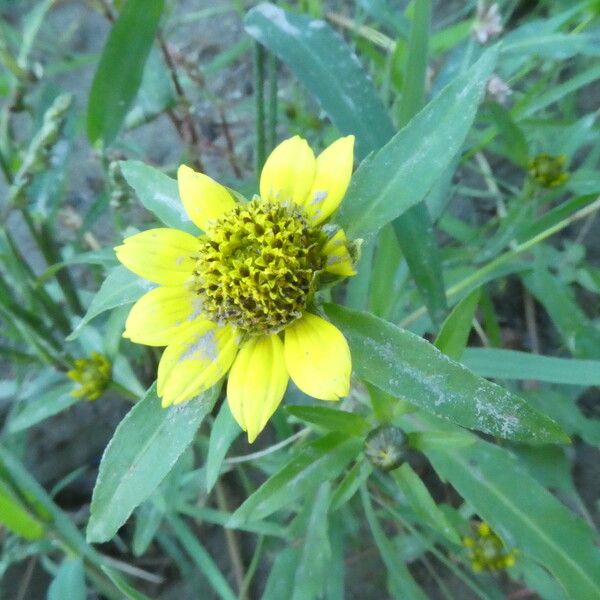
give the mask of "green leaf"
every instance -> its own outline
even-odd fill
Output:
[[[316,406],[286,406],[286,411],[292,415],[304,421],[328,430],[342,432],[352,436],[362,437],[370,430],[371,426],[367,420],[358,414],[348,412],[338,409]]]
[[[386,536],[378,520],[370,500],[367,489],[366,484],[361,485],[361,497],[366,517],[374,540],[387,570],[393,598],[409,598],[412,600],[426,600],[426,595],[418,585],[413,578],[405,563],[394,558],[396,553],[393,545]]]
[[[115,570],[102,565],[101,568],[102,570],[127,600],[152,600],[147,596],[132,586],[119,574]]]
[[[228,402],[224,401],[222,405],[212,428],[209,441],[209,445],[205,468],[206,474],[206,494],[210,493],[219,476],[220,470],[224,459],[232,443],[241,434],[241,429],[233,417],[229,408]]]
[[[504,107],[496,102],[490,103],[487,108],[501,136],[501,146],[504,151],[504,155],[518,166],[522,168],[527,168],[529,153],[528,143],[522,130],[514,121],[509,111]]]
[[[576,358],[600,359],[600,331],[579,306],[570,287],[551,274],[544,266],[539,266],[530,274],[522,278],[529,290],[545,308],[569,350]]]
[[[178,509],[180,512],[193,517],[197,520],[218,525],[225,528],[232,528],[264,536],[271,536],[286,539],[290,537],[286,527],[277,523],[265,520],[231,526],[231,520],[232,514],[230,513],[206,507],[206,506],[179,504]]]
[[[287,12],[269,3],[263,3],[248,12],[244,22],[246,32],[280,58],[319,101],[323,109],[342,133],[356,135],[357,151],[359,156],[364,156],[387,141],[393,129],[393,125],[382,102],[358,61],[344,41],[326,22]]]
[[[362,446],[360,441],[339,433],[331,433],[306,445],[279,471],[269,479],[241,505],[233,515],[229,524],[232,528],[245,521],[261,519],[286,506],[321,482],[336,478],[357,454]]]
[[[47,600],[86,600],[87,595],[85,582],[83,562],[81,558],[65,558],[61,564],[48,590]]]
[[[287,597],[294,584],[295,571],[300,557],[300,549],[289,545],[277,554],[269,575],[262,598],[261,600],[280,600]]]
[[[91,143],[101,141],[106,145],[110,144],[118,134],[125,117],[135,98],[141,83],[145,64],[152,46],[164,5],[164,0],[128,0],[112,28],[102,54],[93,82],[88,103],[87,122],[87,133]]]
[[[0,480],[0,523],[18,535],[26,539],[31,540],[38,539],[42,537],[44,533],[44,526],[38,520],[34,518],[22,504],[16,495],[4,481]]]
[[[156,284],[143,279],[131,272],[120,264],[112,270],[101,285],[100,289],[94,297],[85,315],[77,325],[73,332],[67,337],[67,341],[72,341],[78,337],[86,325],[93,319],[104,312],[115,308],[132,304],[144,294],[154,288]]]
[[[565,60],[579,54],[591,56],[600,56],[600,36],[595,33],[579,33],[575,34],[557,33],[551,33],[544,35],[529,35],[519,40],[516,35],[512,40],[507,38],[502,46],[502,54],[520,56],[536,55],[546,58]]]
[[[345,230],[350,238],[371,239],[383,225],[393,220],[424,198],[461,148],[470,129],[487,81],[496,63],[497,52],[491,48],[468,71],[456,78],[382,148],[362,163],[353,178],[345,199],[335,219]]]
[[[75,386],[70,382],[57,385],[46,392],[36,395],[18,404],[19,409],[16,415],[11,417],[8,423],[7,428],[10,433],[15,433],[27,429],[40,422],[68,408],[80,400],[72,396],[71,392]]]
[[[120,162],[120,167],[123,175],[128,184],[134,189],[144,207],[151,212],[163,223],[169,227],[186,231],[193,234],[198,234],[198,229],[191,221],[183,206],[179,196],[177,181],[154,168],[139,161],[130,160]]]
[[[473,445],[464,448],[427,452],[428,456],[440,477],[451,482],[452,486],[469,502],[481,517],[491,525],[511,548],[516,548],[545,565],[562,584],[570,597],[583,599],[600,597],[600,554],[594,542],[594,533],[580,518],[571,512],[531,477],[509,451],[478,439]]]
[[[461,540],[457,532],[436,504],[424,483],[408,463],[404,463],[401,467],[393,471],[391,475],[411,507],[424,523],[440,533],[453,543],[460,544]]]
[[[219,386],[215,386],[199,396],[180,406],[162,409],[154,384],[142,400],[137,403],[121,422],[117,428],[103,455],[91,503],[91,514],[86,533],[89,542],[102,542],[111,539],[128,518],[135,507],[148,498],[168,473],[179,457],[190,444],[203,419],[212,409],[219,391]]]
[[[373,469],[369,462],[358,460],[346,475],[333,494],[331,502],[331,511],[335,511],[351,499],[363,483],[370,475]]]
[[[474,436],[469,432],[457,428],[452,431],[427,431],[411,432],[407,434],[409,447],[422,452],[429,450],[441,450],[453,447],[462,447],[474,443]]]
[[[401,96],[399,107],[398,122],[400,127],[404,126],[422,107],[425,101],[425,93],[428,58],[430,25],[431,19],[431,0],[422,0],[414,5],[413,12],[414,12],[410,30],[406,55],[406,63],[403,69]]]
[[[47,268],[45,272],[38,277],[37,282],[39,284],[43,283],[55,275],[60,270],[70,265],[77,264],[88,264],[99,265],[105,267],[109,267],[114,266],[117,261],[116,257],[112,248],[101,248],[103,249],[76,254],[61,262],[55,263]]]
[[[473,320],[480,296],[480,290],[478,287],[460,301],[453,309],[444,322],[434,344],[439,350],[451,358],[459,361],[466,347]]]
[[[477,376],[461,364],[451,360],[422,338],[374,316],[334,305],[326,305],[326,312],[334,324],[340,328],[349,342],[357,375],[396,397],[410,402],[436,415],[449,420],[459,425],[504,438],[531,443],[564,442],[569,440],[554,421],[530,407],[525,401],[508,390]]]
[[[571,359],[545,356],[510,350],[486,348],[468,348],[464,354],[463,361],[468,367],[478,374],[484,377],[500,379],[534,380],[560,384],[583,386],[600,386],[600,361]]]
[[[444,318],[447,308],[444,279],[438,247],[435,239],[431,220],[427,206],[423,201],[413,206],[393,221],[393,228],[414,280],[424,300],[434,326],[438,326]]]
[[[328,512],[331,495],[331,486],[329,482],[324,482],[319,488],[314,496],[314,500],[304,537],[304,543],[294,578],[292,600],[313,600],[321,597],[328,571],[328,565],[331,558],[331,548],[328,533]]]
[[[180,542],[194,563],[205,576],[211,586],[222,600],[237,600],[237,595],[233,593],[227,581],[212,558],[198,539],[187,526],[184,521],[174,514],[169,514],[166,518]]]
[[[147,550],[155,536],[163,520],[164,515],[162,510],[155,501],[149,500],[140,505],[135,513],[135,527],[133,535],[132,546],[133,554],[137,557],[142,556]]]

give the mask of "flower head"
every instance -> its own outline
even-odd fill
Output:
[[[103,355],[97,352],[92,352],[89,358],[80,358],[75,360],[74,368],[66,373],[68,377],[80,385],[71,392],[72,396],[85,399],[91,401],[98,399],[102,394],[110,382],[112,367],[110,361]]]
[[[252,443],[282,400],[290,377],[303,392],[322,400],[336,400],[348,394],[351,362],[346,338],[331,324],[311,311],[311,303],[321,281],[354,275],[353,247],[342,230],[326,222],[339,205],[348,187],[353,165],[353,135],[337,140],[316,158],[306,141],[296,136],[281,143],[267,159],[260,180],[260,193],[248,202],[237,201],[228,190],[209,177],[182,165],[178,171],[179,194],[187,214],[204,233],[198,236],[168,228],[154,229],[129,237],[116,250],[119,260],[131,271],[160,285],[139,299],[129,314],[124,335],[136,343],[166,347],[159,365],[157,389],[164,407],[185,402],[214,385],[228,372],[227,397],[233,415]]]
[[[552,188],[560,186],[568,180],[570,174],[564,168],[568,158],[564,155],[553,156],[546,153],[541,153],[533,158],[529,163],[528,168],[530,176],[541,186],[545,188]]]
[[[486,570],[490,571],[494,571],[507,568],[513,566],[515,562],[516,550],[508,551],[500,538],[490,527],[486,522],[481,522],[474,526],[474,537],[470,536],[463,538],[463,545],[468,549],[473,570],[479,572]]]
[[[506,104],[509,96],[512,95],[513,91],[508,84],[497,75],[498,74],[493,73],[487,82],[486,87],[486,91],[488,95],[502,105]]]
[[[499,35],[503,32],[502,22],[498,4],[494,3],[488,6],[486,0],[478,0],[476,16],[472,28],[472,36],[481,44],[485,44],[492,38]]]

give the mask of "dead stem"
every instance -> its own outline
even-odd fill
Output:
[[[241,592],[239,596],[240,600],[248,600],[247,590],[244,589],[245,571],[241,554],[237,533],[234,529],[224,528],[225,539],[233,570],[237,588]],[[229,509],[226,490],[221,480],[217,480],[215,487],[216,499],[219,510],[228,513]]]

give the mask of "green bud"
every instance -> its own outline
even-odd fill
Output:
[[[109,360],[104,356],[97,352],[92,352],[89,358],[81,358],[76,360],[74,368],[67,373],[68,377],[79,384],[77,388],[71,392],[72,396],[92,401],[98,399],[102,394],[111,381],[112,366]]]
[[[376,467],[386,472],[396,469],[405,461],[407,453],[407,439],[405,434],[398,428],[392,425],[386,424],[373,429],[367,436],[364,443],[364,452],[369,461]]]
[[[570,174],[564,169],[567,159],[566,155],[553,156],[546,153],[541,153],[529,161],[528,170],[530,175],[541,187],[548,188],[558,187],[568,180]]]

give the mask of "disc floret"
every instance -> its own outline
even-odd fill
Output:
[[[193,290],[200,298],[202,312],[215,321],[236,326],[251,335],[276,333],[301,316],[312,294],[315,277],[325,266],[326,256],[323,250],[328,238],[320,226],[311,225],[301,207],[291,204],[283,204],[266,201],[257,196],[247,204],[238,204],[215,222],[201,239],[193,275]]]

